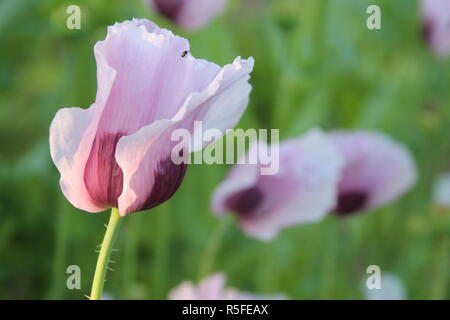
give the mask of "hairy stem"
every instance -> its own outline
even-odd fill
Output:
[[[103,241],[101,247],[98,258],[94,276],[90,298],[90,300],[100,300],[102,295],[104,283],[110,257],[113,247],[122,219],[117,208],[112,208],[110,218]]]

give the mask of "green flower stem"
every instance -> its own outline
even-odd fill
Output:
[[[90,300],[100,300],[102,295],[104,283],[109,261],[115,240],[117,236],[118,232],[122,219],[117,208],[112,208],[110,218],[105,235],[103,240],[98,258],[94,276],[90,298]]]
[[[208,275],[212,268],[213,268],[216,256],[222,242],[224,236],[232,221],[229,217],[225,217],[220,223],[217,229],[213,234],[203,254],[200,265],[198,275],[198,279],[199,281],[204,277]]]

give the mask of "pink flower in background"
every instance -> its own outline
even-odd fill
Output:
[[[390,203],[399,197],[412,187],[416,181],[416,168],[414,160],[409,151],[402,145],[394,141],[386,135],[378,132],[352,131],[334,131],[329,134],[341,150],[345,164],[339,184],[337,207],[333,210],[336,214],[345,215],[378,207]]]
[[[153,8],[166,18],[186,29],[191,30],[197,29],[202,27],[208,23],[212,19],[223,11],[227,0],[148,0]]]
[[[280,144],[279,153],[279,171],[274,175],[260,175],[261,164],[235,165],[226,178],[218,187],[213,194],[212,205],[213,211],[220,216],[230,211],[236,213],[242,228],[247,234],[262,240],[269,240],[275,237],[282,228],[292,225],[317,221],[336,206],[337,185],[343,163],[342,157],[332,140],[319,130],[313,130],[298,138],[289,140]],[[258,152],[260,148],[268,148],[262,142],[253,144],[249,151],[249,156]]]
[[[450,52],[450,1],[446,0],[422,0],[423,31],[425,39],[437,56],[446,57]]]
[[[263,300],[280,300],[287,299],[287,297],[281,294],[271,295],[257,295],[239,291],[233,288],[225,288],[226,276],[222,273],[216,273],[203,279],[199,285],[195,286],[192,282],[188,281],[184,282],[177,287],[171,290],[169,297],[170,300]]]
[[[171,161],[171,150],[174,145],[169,138],[174,129],[181,128],[192,130],[194,121],[201,120],[204,127],[212,127],[223,130],[235,126],[247,106],[251,87],[248,82],[253,66],[253,60],[236,59],[233,63],[222,68],[208,61],[196,59],[190,55],[188,41],[160,28],[148,20],[135,20],[109,26],[106,39],[97,43],[94,49],[97,65],[97,93],[95,101],[88,109],[74,108],[65,108],[58,111],[50,127],[50,146],[52,158],[61,175],[60,184],[65,197],[77,208],[91,212],[99,212],[111,207],[118,207],[121,215],[155,207],[170,198],[182,182],[186,167],[185,163],[177,165]]]

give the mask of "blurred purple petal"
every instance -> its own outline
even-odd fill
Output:
[[[190,30],[199,29],[205,25],[224,10],[227,0],[148,0],[155,10],[168,19],[185,29]]]
[[[205,278],[196,287],[191,281],[186,281],[170,291],[169,296],[169,300],[279,300],[288,299],[285,295],[281,294],[269,295],[259,295],[246,292],[243,292],[233,288],[226,288],[226,275],[222,273],[216,273]]]
[[[422,10],[423,27],[423,35],[425,40],[436,54],[441,57],[445,57],[449,55],[450,51],[450,1],[446,0],[422,0],[421,6]]]
[[[388,136],[380,132],[348,131],[335,131],[330,133],[330,137],[336,142],[341,151],[344,158],[345,164],[339,185],[338,202],[334,211],[338,214],[345,215],[378,207],[389,203],[395,200],[411,188],[416,183],[416,167],[413,157],[407,148],[393,140]]]

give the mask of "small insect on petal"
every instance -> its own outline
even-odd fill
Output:
[[[182,59],[183,58],[190,52],[186,50],[187,51],[183,51],[181,55]]]

